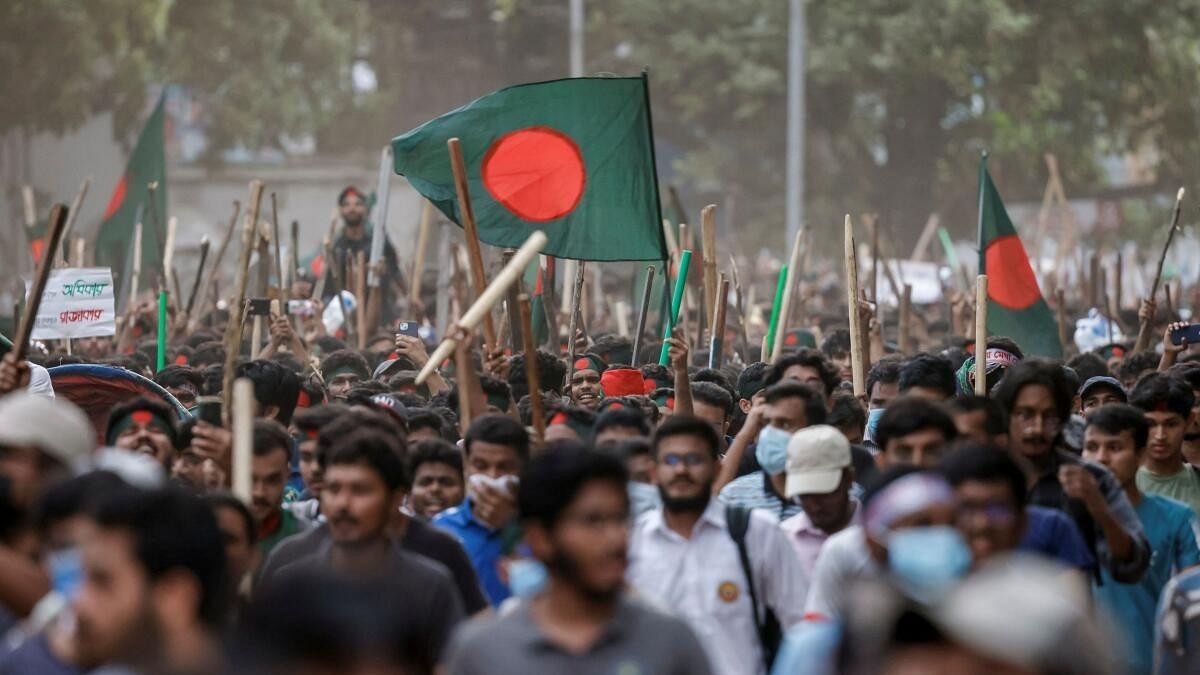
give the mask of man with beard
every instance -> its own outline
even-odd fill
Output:
[[[333,260],[326,262],[331,270],[333,265],[338,265],[344,280],[347,262],[352,260],[360,253],[369,260],[373,232],[367,225],[367,209],[366,196],[355,186],[348,186],[339,194],[338,201],[340,215],[345,226],[332,247]],[[382,318],[385,323],[390,321],[392,312],[391,287],[399,277],[396,253],[385,232],[381,286],[384,290],[384,299],[381,305]],[[332,290],[336,287],[330,278],[325,287]]]
[[[1186,462],[1182,451],[1186,432],[1195,421],[1193,408],[1195,401],[1191,386],[1181,378],[1164,373],[1156,373],[1142,379],[1131,393],[1130,403],[1143,411],[1149,427],[1149,435],[1144,456],[1137,472],[1137,487],[1145,493],[1164,496],[1182,502],[1190,507],[1194,513],[1200,514],[1200,471]]]
[[[279,542],[286,538],[310,529],[311,522],[301,518],[291,509],[284,508],[284,494],[289,474],[289,460],[291,438],[283,426],[269,419],[256,419],[254,423],[253,454],[251,469],[251,495],[250,508],[256,524],[258,545],[264,560]]]
[[[570,401],[576,405],[592,410],[596,409],[604,395],[600,384],[601,375],[608,365],[597,355],[589,353],[579,357],[576,361],[570,378],[569,389]]]
[[[676,414],[660,426],[653,437],[657,481],[663,504],[662,508],[640,516],[630,538],[630,564],[625,578],[639,593],[686,620],[701,639],[717,673],[736,675],[766,672],[767,654],[774,645],[763,645],[759,625],[766,622],[765,609],[771,610],[784,629],[801,622],[808,585],[800,564],[775,518],[764,512],[725,506],[711,495],[717,468],[719,439],[711,424],[694,417]],[[730,526],[736,519],[749,517],[743,536],[744,548],[735,542]]]
[[[198,498],[174,489],[144,490],[122,486],[99,500],[80,530],[82,582],[71,603],[77,626],[74,635],[74,661],[86,671],[108,665],[119,665],[143,673],[214,673],[220,671],[218,629],[225,616],[230,590],[221,536],[211,509]]]
[[[453,642],[447,660],[451,675],[471,675],[477,673],[685,673],[703,675],[711,672],[700,643],[682,621],[658,612],[622,594],[626,562],[629,504],[625,491],[627,473],[618,458],[589,450],[576,443],[561,443],[533,460],[521,476],[518,503],[526,540],[536,558],[548,569],[548,581],[540,593],[503,617],[469,625]]]
[[[1120,583],[1132,583],[1140,579],[1149,564],[1150,549],[1141,524],[1125,493],[1109,471],[1059,447],[1061,426],[1069,419],[1074,394],[1061,365],[1047,360],[1032,358],[1016,363],[996,387],[993,394],[1009,417],[1009,450],[1033,467],[1035,478],[1030,490],[1029,504],[1057,509],[1073,517],[1096,559]]]
[[[113,338],[109,336],[93,336],[74,339],[72,345],[74,353],[82,357],[88,362],[97,363],[104,359],[113,355]]]
[[[340,577],[385,580],[396,585],[379,587],[395,596],[394,601],[405,608],[409,616],[420,619],[423,633],[417,643],[429,651],[418,660],[430,667],[437,662],[453,629],[463,618],[463,606],[450,574],[443,565],[405,550],[389,531],[392,515],[400,509],[404,498],[405,467],[397,451],[398,441],[373,429],[362,429],[339,437],[330,448],[324,463],[323,507],[328,519],[328,536],[311,554],[281,568],[278,573],[283,579],[292,574],[326,570]]]
[[[115,406],[110,411],[105,433],[106,445],[147,455],[153,458],[169,472],[174,462],[179,440],[174,413],[168,406],[160,401],[140,396]]]

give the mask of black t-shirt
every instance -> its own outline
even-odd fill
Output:
[[[473,615],[489,606],[480,586],[478,577],[462,545],[451,535],[417,518],[410,517],[400,544],[405,550],[423,556],[443,565],[452,576],[466,614]],[[316,528],[283,540],[275,547],[260,571],[259,578],[266,580],[285,566],[315,553],[329,540],[328,525],[323,523]]]

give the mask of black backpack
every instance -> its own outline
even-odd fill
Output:
[[[756,628],[762,649],[767,670],[770,670],[782,641],[783,633],[781,625],[770,607],[764,607],[764,618],[760,621],[759,602],[755,588],[751,565],[745,541],[751,518],[751,509],[734,505],[726,505],[726,518],[730,536],[737,546],[743,572],[747,582]]]

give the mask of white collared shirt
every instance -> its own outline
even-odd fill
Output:
[[[713,498],[695,525],[690,540],[667,528],[660,508],[640,516],[632,532],[626,578],[641,596],[686,620],[705,647],[715,672],[721,675],[749,675],[765,673],[762,653],[737,547],[729,533],[725,516],[725,505]],[[753,509],[745,541],[760,605],[770,606],[785,630],[802,621],[808,581],[792,548],[774,517]]]

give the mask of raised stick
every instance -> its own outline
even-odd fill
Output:
[[[778,330],[782,299],[786,289],[789,270],[788,265],[782,265],[778,276],[776,292],[773,299],[771,312],[761,354],[762,361],[773,362],[773,357],[775,353],[776,334]]]
[[[422,200],[422,208],[418,228],[418,235],[411,275],[410,291],[409,298],[411,303],[419,302],[422,283],[423,270],[432,218],[432,203],[427,200]]]
[[[271,237],[273,246],[274,258],[274,269],[277,279],[278,298],[286,298],[284,283],[284,277],[281,252],[281,239],[278,215],[276,192],[271,192],[272,222]]]
[[[1157,263],[1155,274],[1152,281],[1152,288],[1149,298],[1153,299],[1156,295],[1160,282],[1166,256],[1172,242],[1177,229],[1181,211],[1181,204],[1185,191],[1183,187],[1178,190],[1167,238]],[[1148,349],[1151,341],[1151,336],[1153,316],[1150,321],[1143,322],[1139,327],[1139,333],[1133,351],[1135,353]]]
[[[519,319],[521,323],[526,376],[531,406],[531,422],[540,443],[544,438],[545,424],[536,354],[536,347],[534,343],[531,314],[531,301],[527,294],[522,293],[518,296],[517,303],[519,310]]]
[[[568,359],[564,387],[569,389],[574,370],[574,365],[576,354],[576,337],[577,323],[585,274],[585,261],[577,261],[572,295],[573,301],[570,309],[568,335]]]
[[[487,285],[480,244],[470,197],[465,165],[459,138],[452,138],[447,141],[458,200],[460,214],[467,244],[474,288],[477,298],[483,293]],[[489,311],[483,317],[483,328],[485,344],[485,353],[490,353],[495,350],[497,342],[496,334],[489,307]]]
[[[131,276],[130,292],[128,303],[129,308],[135,306],[139,288],[140,282],[142,259],[143,224],[140,222],[135,223],[133,249],[133,268]]]
[[[704,320],[708,325],[712,325],[715,318],[714,308],[717,291],[716,234],[715,212],[716,204],[709,204],[701,210],[701,220],[702,250],[705,314]]]
[[[544,232],[538,230],[533,233],[517,251],[507,265],[499,272],[491,283],[459,319],[457,324],[468,330],[474,329],[495,304],[503,298],[509,286],[516,282],[527,265],[546,243],[548,239]],[[457,339],[448,335],[435,350],[416,378],[416,383],[420,384],[456,349]]]
[[[988,277],[985,273],[977,276],[976,283],[975,349],[975,395],[983,397],[987,397],[986,369],[988,294]]]
[[[366,288],[367,284],[366,272],[367,260],[366,253],[359,251],[355,258],[354,275],[353,280],[357,302],[356,301],[355,313],[358,331],[357,342],[359,350],[365,350],[369,335],[368,314],[365,300],[367,292]]]
[[[805,232],[805,228],[800,228],[796,234],[790,256],[787,275],[783,292],[779,318],[773,338],[772,351],[770,357],[771,362],[777,361],[781,355],[789,321],[796,282],[801,275],[800,269],[802,242]]]
[[[211,288],[215,286],[226,250],[232,238],[240,211],[240,201],[233,200],[233,212],[214,259],[207,280],[200,288],[200,296],[197,304],[198,312],[202,312],[207,303]],[[189,321],[188,330],[193,331],[199,318],[188,312]]]
[[[162,283],[161,285],[162,289],[166,289],[173,270],[176,242],[176,235],[178,222],[176,216],[172,216],[168,218],[161,273]]]
[[[255,238],[263,190],[262,180],[255,179],[249,182],[250,201],[242,232],[236,283],[237,292],[229,309],[230,316],[224,338],[225,356],[222,391],[223,401],[223,409],[228,415],[232,409],[232,393],[236,364],[242,340],[244,316],[243,307],[248,284],[250,255],[255,243]]]
[[[13,339],[13,353],[18,361],[23,360],[26,354],[37,314],[53,263],[52,257],[48,252],[56,249],[61,241],[69,208],[62,204],[54,204],[51,208],[48,227],[45,239],[45,253],[37,263],[37,270],[17,328],[17,332]]]
[[[718,286],[718,292],[713,310],[713,322],[710,333],[709,355],[708,368],[717,368],[721,367],[724,345],[724,339],[726,320],[727,303],[730,281],[721,273]]]
[[[899,310],[899,319],[898,349],[900,353],[906,355],[910,353],[910,341],[911,329],[910,325],[912,286],[911,284],[904,284],[904,291]]]
[[[185,311],[190,323],[194,304],[204,274],[204,270],[210,247],[210,243],[209,239],[206,235],[201,238],[199,264],[196,272],[195,279],[187,300]]]
[[[846,272],[849,330],[851,342],[851,365],[854,396],[860,397],[865,395],[865,371],[863,359],[863,350],[861,324],[858,308],[859,286],[853,225],[850,214],[846,214],[844,220],[844,260]]]
[[[82,182],[70,207],[67,219],[61,239],[65,242],[68,241],[76,220],[83,201],[87,194],[90,186],[91,178],[89,175]],[[63,250],[63,261],[64,265],[68,263],[67,258],[67,251]],[[80,262],[79,266],[83,266]]]
[[[231,481],[233,494],[247,504],[251,502],[251,475],[253,451],[254,393],[253,382],[248,378],[238,378],[232,385],[232,411],[231,415],[232,429],[232,472]]]
[[[646,269],[645,281],[633,338],[633,354],[631,366],[637,368],[640,360],[640,353],[654,280],[655,266],[650,264]]]
[[[322,241],[322,272],[316,282],[312,295],[314,299],[319,300],[323,298],[327,279],[334,276],[337,265],[333,258],[332,250],[337,224],[340,218],[337,208],[335,206],[326,237]]]
[[[1066,309],[1065,292],[1062,288],[1055,289],[1056,307],[1056,318],[1060,342],[1063,346],[1065,350],[1071,343],[1071,333],[1068,326]]]
[[[671,299],[670,310],[663,324],[663,342],[660,353],[659,364],[665,366],[670,363],[667,339],[672,336],[679,316],[685,290],[692,254],[691,250],[685,249],[680,252],[679,267]]]

